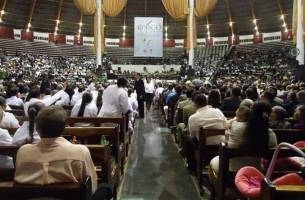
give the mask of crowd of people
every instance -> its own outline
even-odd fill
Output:
[[[196,151],[199,136],[198,127],[203,126],[207,128],[218,128],[227,130],[229,147],[246,147],[261,151],[278,143],[272,129],[292,128],[305,129],[305,83],[293,81],[293,76],[289,69],[288,48],[281,48],[263,52],[257,49],[250,51],[233,50],[223,65],[216,69],[210,82],[205,80],[201,80],[197,71],[191,67],[185,70],[182,78],[172,83],[154,76],[144,76],[135,72],[132,80],[120,77],[114,82],[97,79],[94,62],[85,58],[51,58],[47,56],[24,54],[0,57],[5,74],[1,80],[0,115],[0,143],[22,146],[17,156],[15,180],[21,183],[28,183],[47,184],[61,181],[81,179],[85,174],[76,174],[77,168],[68,173],[61,169],[56,169],[58,159],[56,155],[61,152],[61,160],[69,159],[82,161],[87,175],[92,175],[93,192],[97,188],[95,175],[92,171],[93,164],[87,149],[81,145],[73,146],[61,136],[67,116],[59,106],[72,106],[71,116],[86,117],[118,117],[124,114],[128,116],[129,120],[128,128],[132,131],[135,118],[144,118],[146,112],[150,112],[153,105],[157,106],[163,103],[167,120],[168,109],[175,105],[174,123],[177,127],[177,133],[178,143],[184,153]],[[23,107],[25,115],[30,119],[20,126],[17,119],[8,111],[15,106]],[[193,154],[186,154],[189,170],[194,173],[197,167]],[[47,149],[53,145],[58,146],[48,156],[40,155],[36,148]],[[47,180],[41,180],[53,170],[57,173],[62,173],[66,175],[58,179],[52,176]],[[221,137],[210,138],[206,143],[216,143],[227,139]],[[217,173],[218,158],[213,158],[211,162],[212,169]],[[14,127],[18,129],[12,137],[5,128]],[[42,163],[50,163],[50,172],[40,168]],[[235,117],[230,120],[225,116],[226,112],[236,113]],[[288,122],[286,118],[294,118],[298,122],[292,125]],[[36,169],[42,173],[34,177],[28,175],[33,174]],[[12,161],[6,159],[4,163],[12,166]],[[72,164],[64,161],[67,166]]]

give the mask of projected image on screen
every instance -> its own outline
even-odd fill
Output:
[[[159,17],[135,17],[134,20],[134,56],[137,57],[163,57],[163,18]]]

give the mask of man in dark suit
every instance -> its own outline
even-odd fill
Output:
[[[141,77],[139,73],[137,73],[135,82],[134,89],[136,90],[137,96],[138,105],[139,113],[140,118],[144,118],[144,104],[145,92],[145,88],[143,80],[142,81]]]
[[[225,111],[236,111],[240,104],[241,100],[241,88],[237,87],[233,87],[231,90],[231,97],[228,97],[224,99],[222,110]]]

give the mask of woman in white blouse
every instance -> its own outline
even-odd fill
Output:
[[[89,92],[85,92],[82,97],[82,100],[77,102],[72,109],[71,113],[71,117],[96,117],[98,113],[98,109],[95,102],[91,100],[93,100],[92,94]]]
[[[29,121],[25,121],[22,125],[15,133],[13,137],[13,144],[20,146],[24,144],[31,143],[37,143],[40,141],[40,137],[34,127],[34,122],[37,115],[41,109],[45,107],[45,105],[44,104],[40,102],[36,102],[36,103],[30,105],[28,109],[28,111]]]

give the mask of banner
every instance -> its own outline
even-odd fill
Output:
[[[163,18],[159,17],[135,17],[134,20],[134,56],[137,57],[163,57]]]

